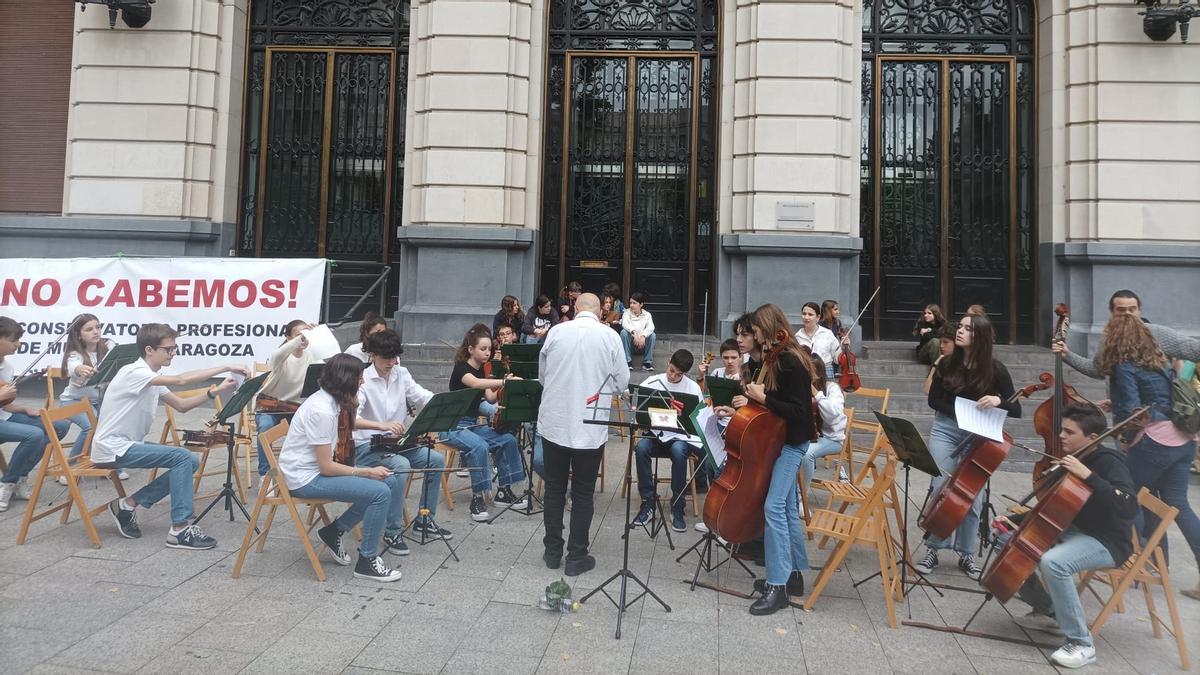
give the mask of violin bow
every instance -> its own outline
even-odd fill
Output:
[[[859,313],[855,318],[850,327],[846,330],[846,334],[850,334],[857,325],[863,316],[879,293],[881,286],[877,286],[875,290],[868,300],[861,309]]]

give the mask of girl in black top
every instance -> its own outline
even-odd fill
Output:
[[[761,385],[748,376],[743,379],[746,398],[766,406],[773,413],[784,419],[787,427],[785,443],[780,456],[776,461],[764,506],[766,581],[755,586],[763,595],[750,606],[750,613],[756,615],[771,614],[788,605],[788,596],[803,594],[804,583],[801,571],[809,569],[804,528],[798,509],[799,496],[796,475],[810,442],[816,438],[812,405],[812,364],[808,356],[792,338],[794,331],[781,309],[772,303],[756,309],[751,320],[756,345],[764,350],[782,340],[784,347],[776,360],[769,362],[765,358],[761,367],[766,369]],[[758,370],[755,364],[747,368]]]
[[[1021,417],[1020,402],[1007,402],[1014,395],[1014,386],[1006,367],[992,357],[994,332],[990,319],[980,315],[967,315],[962,318],[955,333],[955,347],[953,353],[942,359],[934,369],[927,400],[935,415],[928,443],[929,450],[943,474],[931,482],[930,491],[936,493],[965,457],[965,453],[954,456],[961,444],[972,436],[959,428],[955,415],[955,399],[960,397],[975,401],[979,409],[999,407],[1006,409],[1010,418]],[[982,490],[967,515],[950,538],[941,539],[930,536],[926,541],[927,555],[914,567],[924,574],[930,573],[938,564],[937,550],[952,548],[960,555],[958,565],[971,579],[977,579],[982,572],[975,560],[976,546],[979,534],[979,522],[984,496]]]
[[[524,322],[521,328],[522,339],[524,343],[532,344],[544,342],[546,335],[553,326],[559,322],[559,314],[552,304],[550,299],[545,295],[539,295],[536,299],[533,307],[525,316]]]

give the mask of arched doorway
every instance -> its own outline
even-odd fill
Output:
[[[606,282],[617,282],[626,296],[633,291],[645,292],[658,329],[669,333],[701,329],[704,319],[701,308],[707,293],[711,304],[715,223],[717,101],[717,0],[550,0],[549,15],[542,212],[541,291],[551,293],[573,279],[598,292]]]
[[[1036,225],[1035,56],[1036,9],[1033,0],[864,0],[863,23],[861,178],[860,232],[865,246],[860,261],[860,299],[864,303],[878,285],[881,293],[863,322],[865,335],[879,339],[906,339],[924,305],[936,302],[950,315],[961,315],[970,304],[982,304],[995,324],[1001,342],[1031,342],[1034,338]]]

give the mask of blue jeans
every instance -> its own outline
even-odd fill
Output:
[[[655,438],[645,437],[639,440],[635,448],[635,460],[637,469],[639,493],[643,501],[655,500],[656,488],[652,468],[652,457],[671,457],[671,509],[683,509],[683,503],[680,498],[686,488],[688,480],[688,455],[702,456],[702,450],[695,448],[683,440],[677,439],[668,443]]]
[[[934,495],[956,469],[961,460],[961,456],[957,458],[950,457],[961,442],[970,435],[959,428],[953,418],[939,413],[934,418],[928,444],[928,448],[943,476],[932,479],[929,492]],[[934,551],[952,548],[961,555],[975,555],[979,533],[979,524],[985,493],[982,489],[968,512],[951,537],[943,539],[930,536],[925,542],[927,548]]]
[[[1063,535],[1056,544],[1045,553],[1038,564],[1038,574],[1030,576],[1018,591],[1018,596],[1032,607],[1045,614],[1052,614],[1068,640],[1091,646],[1093,641],[1075,584],[1075,575],[1088,570],[1114,567],[1115,563],[1109,551],[1098,540],[1071,526]]]
[[[632,358],[634,353],[633,336],[627,330],[621,329],[620,334],[624,347],[627,363],[632,364]],[[652,333],[646,337],[645,342],[643,364],[653,364],[653,350],[656,339],[656,334]]]
[[[29,474],[43,457],[48,440],[40,418],[27,415],[23,413],[13,413],[8,419],[0,422],[0,442],[13,442],[17,443],[8,465],[8,470],[3,474],[2,482],[15,483]],[[63,420],[52,425],[60,439],[69,431],[70,421]]]
[[[281,414],[260,412],[255,414],[256,430],[260,440],[263,433],[277,425],[282,418]],[[269,471],[270,465],[262,446],[261,441],[258,442],[258,474],[261,478]]]
[[[810,443],[804,455],[801,465],[804,471],[804,486],[806,495],[815,470],[816,460],[831,455],[840,453],[844,444],[844,440],[836,440],[820,436],[815,442]]]
[[[463,454],[470,469],[473,492],[477,494],[491,491],[491,479],[488,463],[489,450],[495,453],[494,460],[498,470],[498,481],[501,486],[509,486],[524,479],[525,475],[516,438],[510,434],[497,432],[489,426],[478,426],[474,428],[463,428],[476,424],[476,417],[465,417],[460,420],[459,429],[451,432],[445,437],[445,442]]]
[[[69,457],[73,458],[82,454],[88,435],[91,429],[91,422],[86,412],[67,418],[71,424],[72,423],[80,429],[79,434],[74,443],[69,453]],[[70,405],[85,399],[71,398],[61,397],[60,400],[64,405]],[[86,399],[92,403],[94,409],[98,410],[99,400]]]
[[[784,445],[780,457],[776,460],[764,506],[765,527],[764,548],[767,583],[773,585],[784,585],[793,571],[809,570],[804,528],[799,512],[799,496],[796,476],[808,448],[808,442],[798,445]]]
[[[428,468],[441,469],[445,467],[445,460],[442,453],[423,447],[415,448],[398,453],[389,453],[372,452],[368,442],[355,447],[355,465],[365,467],[384,466],[398,473],[386,481],[391,487],[391,502],[386,525],[386,534],[393,535],[399,533],[403,528],[404,497],[410,469],[415,468],[419,469]],[[441,475],[436,473],[425,474],[420,504],[430,510],[431,515],[435,513],[441,485]]]
[[[148,509],[169,494],[171,506],[171,522],[178,526],[189,522],[193,514],[193,476],[199,465],[199,459],[191,452],[179,447],[147,443],[136,443],[128,449],[124,455],[117,457],[114,463],[118,468],[165,468],[164,472],[129,497],[138,505]]]
[[[543,440],[541,435],[536,431],[536,423],[525,423],[526,433],[532,436],[533,440],[533,452],[531,468],[532,472],[545,480],[545,470]]]
[[[1188,501],[1189,471],[1198,449],[1194,441],[1175,447],[1160,445],[1144,434],[1139,442],[1129,449],[1127,462],[1136,490],[1145,487],[1169,505],[1178,508],[1179,512],[1175,521],[1197,561],[1200,561],[1200,520]],[[1136,523],[1137,529],[1143,540],[1158,525],[1158,518],[1144,509],[1139,512]],[[1160,540],[1165,555],[1168,551],[1167,538]]]
[[[327,476],[319,475],[306,485],[290,491],[294,495],[306,498],[329,499],[341,502],[347,502],[352,505],[334,521],[342,532],[351,531],[360,521],[363,525],[362,538],[359,547],[360,556],[373,559],[378,553],[378,546],[388,515],[394,489],[394,476],[382,481],[369,478],[349,476]]]

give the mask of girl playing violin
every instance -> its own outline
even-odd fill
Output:
[[[339,419],[344,408],[353,415],[358,407],[357,397],[363,370],[363,363],[353,355],[339,354],[332,357],[322,370],[319,382],[321,389],[305,400],[294,415],[279,455],[279,465],[288,489],[296,496],[347,502],[352,504],[340,517],[317,532],[337,564],[349,566],[351,559],[343,544],[343,535],[361,522],[363,527],[354,577],[384,582],[399,581],[401,573],[388,567],[379,553],[379,545],[390,507],[396,477],[384,466],[358,467],[341,464],[334,460],[334,449],[339,441]]]
[[[802,326],[795,334],[795,339],[799,346],[808,347],[812,354],[819,356],[824,364],[827,378],[832,379],[835,374],[834,366],[837,362],[837,358],[844,348],[849,348],[849,336],[844,336],[840,339],[831,331],[818,323],[821,312],[821,307],[814,302],[806,302],[801,311]]]
[[[959,428],[955,415],[955,398],[960,397],[975,401],[979,409],[1003,407],[1013,419],[1021,415],[1020,402],[1007,402],[1014,396],[1014,386],[1005,365],[993,358],[994,329],[986,316],[968,314],[962,318],[956,329],[954,351],[938,363],[934,370],[928,394],[928,403],[935,411],[928,447],[943,475],[932,480],[930,490],[935,494],[954,471],[967,453],[955,454],[961,445],[970,441],[970,434]],[[930,536],[926,541],[927,554],[914,568],[926,575],[938,565],[938,550],[953,548],[959,555],[958,565],[971,579],[978,579],[982,572],[975,559],[979,521],[985,492],[981,491],[951,538],[941,539]]]
[[[63,373],[68,379],[68,384],[60,396],[60,401],[64,406],[83,400],[90,400],[95,410],[99,410],[101,385],[88,386],[87,383],[96,372],[96,368],[114,344],[102,337],[101,324],[96,316],[84,312],[73,320],[68,331],[61,368]],[[87,413],[68,418],[81,430],[70,452],[71,457],[81,455],[91,426]],[[60,477],[59,482],[66,485],[66,477]],[[123,480],[128,479],[128,474],[119,477]]]

